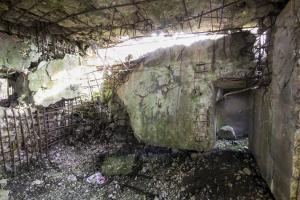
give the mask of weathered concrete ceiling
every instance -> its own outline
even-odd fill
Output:
[[[277,4],[284,0],[93,0],[89,1],[75,0],[4,0],[0,2],[0,31],[22,35],[30,35],[38,33],[48,33],[61,36],[66,39],[86,42],[91,41],[96,41],[100,44],[111,44],[118,41],[121,36],[130,36],[128,37],[143,36],[154,32],[161,31],[171,33],[177,31],[193,32],[206,31],[214,31],[231,28],[239,28],[262,17],[267,16],[277,11]]]

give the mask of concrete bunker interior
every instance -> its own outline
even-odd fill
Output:
[[[173,199],[201,200],[206,199],[300,199],[300,151],[299,147],[300,135],[299,127],[300,5],[299,0],[204,0],[127,0],[117,1],[95,0],[91,1],[69,0],[5,0],[0,2],[0,199]]]

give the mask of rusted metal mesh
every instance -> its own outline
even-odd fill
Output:
[[[83,96],[69,100],[63,100],[46,108],[42,107],[34,107],[30,106],[17,108],[4,108],[0,113],[1,116],[0,121],[0,164],[6,172],[14,174],[17,173],[18,166],[29,166],[38,159],[44,158],[48,156],[48,149],[54,145],[74,135],[80,135],[89,131],[93,133],[102,130],[104,121],[107,117],[108,110],[100,101],[99,95],[96,97],[93,93],[100,93],[101,88],[100,79],[95,75],[96,71],[89,75],[91,76],[86,76],[88,80],[81,87],[90,91],[90,95]]]
[[[0,119],[0,164],[6,172],[15,174],[17,172],[18,166],[22,165],[28,166],[38,159],[44,158],[48,156],[48,149],[53,146],[76,134],[77,135],[83,134],[89,131],[94,132],[100,131],[103,125],[103,119],[106,118],[105,114],[108,111],[96,101],[88,102],[84,101],[80,98],[69,100],[65,100],[46,108],[27,107],[25,108],[8,108],[3,111],[3,118]]]
[[[0,25],[4,24],[2,32],[16,34],[20,36],[29,35],[29,36],[50,33],[57,36],[63,35],[61,39],[76,41],[87,41],[94,40],[107,45],[118,43],[118,38],[126,35],[132,38],[139,37],[155,32],[173,30],[182,30],[193,33],[201,31],[206,32],[221,32],[237,28],[229,23],[232,16],[232,9],[242,7],[246,0],[239,0],[227,2],[224,0],[217,3],[209,0],[209,6],[200,7],[198,13],[190,13],[191,8],[186,0],[172,2],[177,4],[180,9],[174,13],[174,19],[168,19],[172,22],[162,26],[159,24],[155,23],[155,19],[147,8],[160,4],[163,6],[167,1],[151,0],[141,0],[139,1],[132,1],[121,3],[112,3],[102,7],[89,6],[84,10],[78,11],[66,12],[63,8],[59,9],[49,9],[46,13],[41,10],[48,10],[43,5],[47,5],[47,1],[37,1],[29,7],[23,9],[22,2],[13,4],[5,3],[8,6],[7,11],[3,12],[0,21]],[[93,18],[95,18],[95,14],[100,12],[108,16],[103,19],[112,19],[110,20],[105,20],[101,23],[93,23]],[[20,23],[20,19],[31,22],[33,27],[29,28]],[[125,11],[129,9],[135,14],[128,15]],[[72,26],[62,25],[67,22],[72,24]],[[261,3],[256,6],[265,6],[265,3]],[[38,39],[44,41],[43,37]]]

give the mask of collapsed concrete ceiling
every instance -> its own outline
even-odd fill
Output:
[[[23,36],[30,36],[43,33],[55,35],[70,41],[86,42],[96,42],[103,46],[119,42],[122,36],[133,37],[144,36],[162,31],[169,34],[182,31],[187,32],[218,31],[228,29],[240,28],[246,25],[253,26],[256,20],[273,14],[277,12],[277,8],[283,0],[174,0],[94,0],[90,1],[74,0],[5,0],[0,2],[0,31]]]

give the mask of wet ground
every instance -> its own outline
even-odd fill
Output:
[[[83,142],[78,141],[62,143],[51,149],[49,153],[49,159],[42,159],[30,168],[29,172],[24,168],[19,169],[19,176],[8,178],[7,185],[1,186],[10,192],[10,199],[31,199],[35,200],[50,199],[57,200],[64,199],[68,200],[103,199],[131,200],[138,199],[144,200],[148,199],[189,200],[194,200],[251,199],[273,199],[265,183],[259,174],[255,161],[245,146],[248,141],[228,141],[218,142],[216,149],[211,152],[201,153],[166,149],[146,146],[130,139],[117,136],[108,142],[104,142],[101,138]],[[135,154],[136,158],[134,170],[131,174],[106,177],[106,182],[101,185],[88,183],[86,179],[97,172],[101,172],[101,163],[104,157],[110,154]]]

